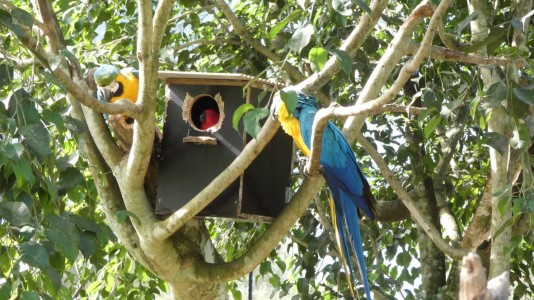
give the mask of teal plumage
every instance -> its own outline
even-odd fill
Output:
[[[333,198],[333,217],[340,241],[340,247],[346,259],[351,278],[354,278],[350,256],[349,248],[352,248],[356,255],[359,265],[365,291],[367,298],[371,299],[369,283],[367,277],[367,272],[363,252],[363,244],[360,232],[358,217],[358,209],[362,210],[369,218],[374,219],[374,206],[375,200],[370,191],[370,187],[357,162],[353,151],[339,129],[332,122],[328,122],[323,133],[321,154],[320,161],[323,168],[323,175],[331,191]],[[300,135],[307,148],[311,148],[312,127],[315,116],[318,110],[317,103],[314,97],[298,93],[298,103],[292,114],[298,121],[300,128]],[[297,140],[299,132],[288,133]],[[346,240],[348,236],[350,243]]]

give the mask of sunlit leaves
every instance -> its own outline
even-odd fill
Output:
[[[329,51],[336,56],[338,63],[346,74],[350,76],[352,72],[352,59],[348,53],[344,51],[336,49],[333,49]]]
[[[238,124],[239,126],[239,122],[243,116],[246,112],[252,109],[254,109],[254,105],[253,105],[249,103],[245,103],[241,105],[234,111],[232,119],[232,125],[234,129],[234,130],[239,131]]]
[[[320,47],[315,47],[310,50],[310,51],[308,55],[308,59],[309,59],[311,63],[312,69],[315,72],[322,70],[328,58],[328,53],[324,48]]]
[[[247,114],[243,117],[243,121],[244,127],[247,133],[248,133],[254,138],[256,138],[261,129],[261,125],[260,121],[268,116],[269,116],[269,109],[265,108],[255,108],[247,112]]]
[[[280,96],[281,100],[284,104],[288,113],[291,114],[295,109],[298,103],[298,98],[297,93],[295,90],[291,89],[282,89],[284,90],[280,90]]]
[[[23,202],[10,202],[4,201],[0,203],[0,217],[14,226],[19,226],[31,224],[32,220],[32,216],[30,211],[27,205]]]
[[[26,263],[31,266],[36,267],[42,269],[46,268],[49,264],[49,255],[46,249],[42,245],[32,242],[27,242],[26,243],[22,243],[19,247],[21,254],[21,259]]]
[[[39,123],[34,124],[30,124],[20,128],[22,136],[24,137],[23,143],[37,155],[41,160],[48,155],[51,154],[50,145],[50,139],[48,131]]]
[[[534,90],[530,89],[522,88],[513,88],[512,90],[515,97],[520,100],[529,105],[534,105]]]
[[[274,26],[272,28],[269,32],[268,37],[271,40],[290,22],[300,17],[303,11],[299,10],[294,10],[294,11],[281,21]]]
[[[10,116],[14,117],[17,121],[18,126],[25,126],[29,124],[33,124],[38,123],[40,119],[39,114],[34,103],[30,99],[31,97],[27,91],[23,89],[18,89],[13,93],[9,99],[8,111]]]
[[[298,54],[302,51],[302,49],[308,45],[311,39],[311,38],[315,31],[314,27],[310,24],[308,24],[304,26],[297,29],[293,34],[292,38],[289,40],[288,44],[289,48]]]
[[[24,188],[30,186],[34,183],[35,179],[35,177],[33,174],[32,168],[30,163],[26,160],[20,160],[12,162],[12,167],[16,177],[17,183],[18,188]]]

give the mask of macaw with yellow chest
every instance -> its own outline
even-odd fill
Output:
[[[364,257],[362,240],[359,225],[358,209],[362,211],[370,218],[374,220],[375,206],[375,200],[370,191],[370,187],[357,162],[354,152],[338,128],[329,120],[323,133],[320,161],[324,177],[329,187],[333,197],[329,199],[336,236],[342,262],[350,274],[349,285],[352,294],[352,284],[354,277],[350,255],[349,244],[357,258],[365,292],[367,299],[371,299],[370,289]],[[272,113],[277,115],[284,131],[292,137],[296,145],[305,156],[309,157],[310,153],[313,121],[318,109],[317,103],[314,97],[297,93],[298,102],[293,112],[289,112],[282,101],[275,102],[271,108]]]
[[[131,69],[125,69],[121,70],[117,67],[112,65],[102,65],[95,70],[94,75],[95,82],[98,87],[98,91],[97,95],[99,100],[101,101],[113,103],[120,99],[125,99],[134,103],[137,101],[139,86],[139,79],[133,74]]]

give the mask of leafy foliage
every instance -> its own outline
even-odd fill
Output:
[[[70,117],[64,89],[51,74],[63,57],[79,60],[84,70],[105,63],[137,68],[136,56],[137,8],[134,1],[112,1],[103,6],[96,1],[52,1],[69,49],[48,68],[39,67],[36,54],[24,49],[18,41],[23,31],[32,26],[31,8],[24,1],[13,1],[17,8],[10,11],[0,10],[0,298],[45,299],[76,297],[150,298],[167,289],[164,282],[148,272],[127,253],[106,224],[93,178],[73,139],[87,129]],[[525,219],[533,222],[532,159],[529,152],[532,122],[529,110],[533,102],[532,69],[521,70],[529,84],[519,86],[504,72],[500,81],[486,88],[481,84],[478,66],[428,59],[419,70],[420,76],[415,80],[395,100],[395,104],[422,108],[416,117],[407,113],[386,113],[369,118],[364,131],[405,187],[416,200],[422,201],[421,186],[428,177],[441,184],[444,197],[461,233],[465,233],[485,190],[489,169],[488,148],[503,153],[510,148],[519,152],[523,169],[521,180],[511,188],[513,206],[513,223],[518,227]],[[172,70],[261,74],[281,84],[292,85],[283,64],[291,64],[309,72],[321,71],[330,57],[335,57],[342,70],[322,90],[343,105],[353,104],[369,79],[373,69],[418,1],[391,1],[374,31],[352,58],[339,47],[359,18],[370,11],[366,1],[328,0],[324,6],[308,1],[232,1],[232,8],[255,40],[280,57],[280,61],[270,61],[240,38],[222,13],[208,1],[177,1],[173,7],[160,54],[160,70]],[[308,299],[338,299],[350,295],[333,241],[325,197],[321,194],[291,231],[288,238],[258,267],[255,280],[265,277],[273,289],[269,296],[282,298],[291,295]],[[362,224],[369,277],[376,291],[390,298],[416,299],[421,293],[421,269],[416,226],[408,217],[389,222],[374,222],[364,218]],[[523,24],[514,15],[516,7],[508,1],[501,1],[491,16],[489,37],[478,44],[470,44],[469,23],[479,17],[477,13],[469,14],[465,1],[455,1],[445,21],[446,30],[465,53],[474,53],[485,45],[489,56],[522,57],[532,66],[532,53],[509,44],[512,30]],[[268,225],[210,220],[207,227],[223,259],[228,262],[241,255],[257,240]],[[530,276],[534,272],[531,225],[526,225],[527,230],[516,230],[509,248],[512,265],[511,278],[516,298],[531,295],[534,289]],[[397,201],[398,197],[362,150],[355,146],[356,154],[371,183],[375,197],[382,201]],[[241,120],[246,131],[255,138],[268,112],[262,105],[245,104],[234,113],[232,122],[236,131]],[[487,124],[493,110],[502,107],[511,118],[511,137],[489,132]],[[444,146],[457,131],[459,137],[446,168],[434,174],[447,153]],[[422,154],[423,173],[414,172],[412,156]],[[282,90],[282,98],[290,108],[295,98],[291,91]],[[421,143],[409,143],[406,129],[412,129],[421,139]],[[227,286],[236,300],[243,296],[236,283]],[[420,26],[414,34],[414,40],[421,41],[425,27]],[[436,298],[453,298],[445,286]],[[295,175],[293,189],[297,190],[302,178]],[[124,211],[116,217],[122,221],[132,215]],[[447,260],[447,267],[454,271],[456,262]],[[446,283],[454,288],[455,273]],[[526,48],[532,49],[533,38],[528,38]],[[161,100],[158,113],[163,114],[164,104]],[[386,87],[397,77],[393,73]]]

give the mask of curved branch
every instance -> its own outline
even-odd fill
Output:
[[[243,256],[229,263],[215,264],[211,264],[199,259],[196,260],[192,268],[176,276],[183,276],[190,280],[204,282],[224,282],[238,278],[250,272],[267,257],[289,230],[307,209],[313,198],[322,187],[326,181],[321,177],[315,177],[304,180],[298,191],[289,203],[271,225]]]
[[[106,111],[114,111],[119,106],[115,104],[106,103],[99,101],[87,93],[88,88],[85,82],[80,79],[76,82],[62,69],[61,65],[51,72],[55,76],[58,81],[62,83],[68,94],[75,97],[76,101],[71,97],[68,98],[74,107],[78,101],[85,105],[82,109],[93,106],[97,109],[104,110],[101,108],[106,108]],[[106,148],[110,150],[109,152],[102,152],[108,164],[113,167],[120,159],[120,152],[118,148],[112,140],[108,129],[103,127],[104,125],[101,119],[93,118],[89,121],[88,126],[94,136],[99,138],[95,141],[100,149]],[[31,32],[26,28],[24,28],[24,35],[18,36],[21,43],[29,50],[34,53],[36,58],[43,67],[49,68],[50,64],[47,58],[47,54],[39,43],[31,36]],[[42,12],[46,15],[53,16],[52,12]],[[85,123],[85,118],[80,117],[80,120]],[[97,126],[90,126],[97,123]],[[61,32],[56,33],[61,35]],[[93,113],[95,111],[89,110]],[[109,107],[113,108],[108,110]],[[114,147],[109,145],[115,145]],[[45,6],[43,9],[46,10]]]
[[[375,0],[370,4],[371,14],[364,14],[358,24],[340,47],[339,49],[348,53],[353,58],[360,46],[364,43],[365,39],[371,32],[389,1],[383,0]],[[341,70],[341,66],[336,56],[332,56],[325,64],[324,68],[321,71],[314,74],[297,85],[297,90],[299,90],[306,94],[311,94],[323,86],[329,81]]]
[[[357,140],[365,151],[371,156],[388,182],[410,212],[412,217],[416,222],[427,234],[437,247],[451,258],[459,260],[469,251],[456,248],[450,245],[441,237],[441,233],[433,226],[431,221],[417,209],[416,205],[411,197],[394,174],[389,168],[387,164],[370,142],[359,132],[356,135]]]
[[[137,105],[128,101],[119,101],[116,103],[109,103],[100,101],[88,93],[87,90],[81,89],[83,80],[79,79],[78,82],[73,81],[70,75],[69,75],[59,68],[58,68],[51,72],[63,85],[65,89],[76,97],[76,99],[86,106],[100,113],[115,114],[124,114],[130,116],[135,119],[139,118],[142,111],[140,107]]]
[[[203,39],[191,41],[187,42],[188,43],[181,44],[173,48],[173,50],[178,51],[189,47],[193,45],[230,45],[228,44],[237,45],[241,45],[243,44],[235,40],[229,39],[219,38],[221,39]]]
[[[502,56],[484,56],[453,50],[439,46],[431,46],[430,58],[440,61],[446,61],[457,62],[480,65],[497,65],[505,67],[516,65],[520,68],[525,66],[526,62],[525,60],[520,58],[516,59],[507,58]],[[411,53],[415,53],[420,47],[419,43],[413,42],[408,46]]]
[[[161,41],[161,36],[155,38],[153,30],[154,28],[153,20],[152,1],[148,0],[138,0],[138,23],[137,56],[139,63],[139,87],[138,98],[136,104],[141,107],[142,112],[134,124],[133,129],[133,136],[131,149],[126,164],[123,169],[123,185],[120,190],[128,190],[133,193],[137,190],[137,194],[141,194],[144,179],[152,152],[152,147],[155,134],[155,114],[157,87],[158,52],[154,50],[152,43],[159,40]],[[142,220],[144,215],[148,218],[148,212],[143,209],[145,203],[129,203],[130,199],[125,198],[127,207],[140,216]],[[163,14],[159,11],[158,18],[162,21],[166,21]],[[160,8],[161,3],[157,5]]]
[[[153,26],[152,44],[152,48],[154,52],[159,52],[163,36],[168,23],[169,17],[172,10],[172,7],[174,3],[174,0],[161,0],[158,4],[154,15]]]
[[[153,228],[152,235],[152,239],[160,241],[166,239],[179,229],[188,221],[196,215],[205,207],[232,182],[239,177],[259,154],[276,133],[280,126],[280,124],[269,117],[257,137],[248,143],[238,157],[221,173],[207,186],[185,205],[166,219],[157,223]]]
[[[271,51],[252,36],[248,31],[245,25],[241,22],[228,5],[225,0],[215,0],[218,8],[226,17],[231,24],[233,29],[243,40],[257,51],[275,63],[279,63],[285,60],[275,53]],[[290,64],[287,61],[282,64],[281,68],[288,73],[288,75],[292,78],[293,82],[299,82],[305,80],[305,75],[300,72],[298,68]],[[330,101],[328,96],[320,91],[318,93],[318,98],[324,103],[329,103]]]

